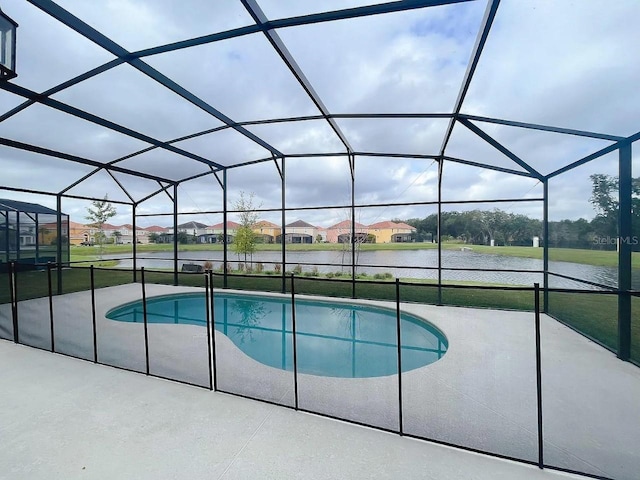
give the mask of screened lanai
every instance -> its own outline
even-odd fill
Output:
[[[640,362],[637,245],[638,156],[633,146],[640,138],[639,66],[628,54],[640,40],[636,23],[640,10],[636,1],[541,2],[532,0],[490,1],[435,0],[302,2],[273,0],[83,2],[79,0],[8,0],[1,10],[17,23],[16,78],[0,81],[0,197],[37,204],[69,215],[70,235],[74,224],[90,225],[86,211],[106,197],[118,213],[106,221],[105,237],[118,245],[71,247],[69,262],[42,261],[40,276],[2,279],[2,303],[12,307],[3,336],[16,341],[19,312],[34,312],[19,302],[146,282],[169,287],[206,287],[439,306],[454,306],[538,313],[614,359],[624,369]],[[553,424],[548,442],[558,448],[544,460],[535,442],[514,452],[504,445],[415,431],[417,436],[527,462],[609,478],[632,478],[625,469],[640,465],[633,451],[621,460],[622,470],[610,469],[614,454],[604,462],[571,451],[572,438],[555,441]],[[500,420],[539,433],[543,421],[535,416],[543,381],[536,383],[536,367],[526,372],[532,415]],[[305,242],[260,242],[241,253],[238,232],[247,216],[270,238],[305,238]],[[93,359],[97,349],[94,307],[94,342],[86,332],[87,348],[75,356]],[[47,338],[28,337],[34,345],[53,350],[54,328]],[[532,323],[525,336],[535,364],[536,340]],[[211,276],[190,275],[188,265],[196,263],[211,271]],[[636,385],[621,384],[620,398],[634,398]],[[550,391],[550,418],[562,418],[560,412]],[[638,413],[624,404],[619,414],[628,419]],[[506,403],[517,404],[518,394],[509,390]],[[577,369],[577,353],[564,361]],[[42,306],[46,324],[55,314]],[[370,425],[368,418],[347,418]]]

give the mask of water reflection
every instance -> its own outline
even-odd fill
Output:
[[[255,341],[252,334],[253,330],[257,327],[261,325],[262,320],[267,316],[267,310],[262,302],[258,302],[250,300],[246,300],[236,299],[231,302],[231,315],[234,320],[235,331],[233,337],[242,344],[247,340],[251,341]],[[226,309],[224,323],[228,326],[227,318],[229,313]]]

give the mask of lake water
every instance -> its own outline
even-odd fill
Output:
[[[543,268],[542,260],[498,255],[484,254],[466,250],[442,250],[442,268],[454,268],[471,269],[462,271],[443,271],[443,279],[448,280],[518,285],[531,285],[536,282],[543,283],[543,274],[534,272]],[[388,272],[395,277],[429,279],[437,279],[437,249],[424,249],[422,250],[389,250],[363,251],[358,253],[358,263],[365,266],[358,266],[357,272],[371,274]],[[291,270],[298,263],[302,264],[303,272],[312,270],[314,264],[321,273],[342,271],[350,272],[351,257],[350,252],[330,251],[287,251],[287,269]],[[617,283],[617,268],[596,266],[566,262],[549,262],[549,271],[565,275],[615,287]],[[216,269],[220,268],[223,257],[223,251],[191,251],[179,253],[179,269],[182,263],[211,261]],[[150,269],[166,269],[172,267],[172,252],[143,253],[144,259],[139,259],[136,265]],[[273,270],[273,264],[281,261],[281,251],[260,251],[253,254],[253,263],[262,262],[265,270]],[[561,288],[591,288],[582,283],[550,276],[550,287]],[[479,272],[472,269],[523,270],[532,272]],[[228,259],[235,269],[239,260],[236,254],[229,252]],[[119,262],[118,268],[131,268],[133,261],[124,259]],[[634,289],[640,288],[640,278],[634,278]],[[118,259],[119,255],[104,256],[104,258]],[[331,267],[325,264],[336,264]]]

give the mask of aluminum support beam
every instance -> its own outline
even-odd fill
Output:
[[[69,12],[50,0],[27,0],[32,4],[62,23],[119,58],[123,59],[132,66],[191,103],[228,125],[232,125],[236,131],[278,156],[283,156],[279,151],[251,132],[239,126],[228,117],[201,99],[138,58],[134,57],[131,53]],[[222,169],[222,165],[207,160],[203,162]],[[154,144],[154,142],[146,142]]]
[[[481,26],[467,67],[455,105],[453,112],[453,117],[450,121],[444,137],[440,152],[440,155],[444,156],[446,152],[446,148],[450,139],[454,127],[475,72],[485,45],[499,6],[501,0],[490,0],[487,5]]]
[[[346,137],[337,124],[334,119],[330,117],[328,110],[308,79],[304,74],[299,66],[275,30],[264,30],[265,35],[273,47],[323,116],[349,153],[353,150],[350,145]],[[244,6],[257,24],[261,26],[267,23],[268,19],[255,0],[241,0]]]
[[[4,138],[0,138],[0,145],[2,145],[51,157],[59,158],[73,162],[100,168],[107,168],[104,165],[97,161],[84,158],[28,144]],[[152,180],[168,182],[172,182],[172,180],[168,180],[154,175],[134,171],[126,168],[115,166],[109,167],[109,169],[114,171]]]
[[[561,134],[585,137],[611,141],[621,141],[625,139],[625,137],[611,135],[593,132],[544,125],[513,121],[501,119],[463,114],[459,114],[458,118],[473,121],[477,121],[482,122],[534,130],[544,131]]]
[[[544,179],[543,175],[532,167],[485,132],[474,124],[467,120],[461,118],[460,122],[471,131],[477,135],[499,151],[505,155],[522,168],[529,172],[534,177],[541,181]]]
[[[238,37],[272,29],[292,27],[362,17],[444,5],[466,2],[472,0],[404,0],[379,4],[318,13],[269,21],[261,25],[251,25],[213,34],[142,50],[132,53],[132,57],[141,57],[163,53]]]
[[[618,357],[623,360],[629,360],[631,352],[631,297],[629,293],[632,288],[632,248],[634,243],[632,224],[632,145],[628,142],[619,149],[619,202],[618,225],[619,234],[618,267]]]

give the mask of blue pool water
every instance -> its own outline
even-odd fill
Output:
[[[298,372],[315,375],[350,378],[383,376],[397,374],[397,323],[395,311],[374,307],[296,299],[296,340]],[[214,305],[215,329],[227,336],[242,352],[259,362],[272,367],[293,371],[293,343],[290,299],[252,295],[216,294]],[[433,326],[418,318],[403,313],[401,317],[402,371],[409,371],[435,362],[445,354],[448,344],[445,336]],[[205,294],[196,293],[158,297],[147,300],[147,323],[168,323],[206,326]],[[138,301],[115,308],[107,313],[107,318],[118,321],[143,323],[142,301]]]

